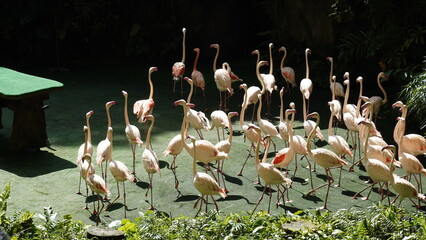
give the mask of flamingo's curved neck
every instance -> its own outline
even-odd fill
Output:
[[[260,163],[259,160],[259,154],[260,144],[262,139],[261,138],[261,134],[259,131],[258,133],[257,136],[258,134],[257,145],[255,151],[255,157],[254,159],[256,168],[258,167]]]
[[[185,61],[185,54],[186,56],[185,51],[186,53],[185,49],[186,51],[185,47],[186,31],[183,31],[183,35],[182,48],[183,53],[182,56],[182,61],[180,62],[184,63]]]
[[[284,54],[281,60],[280,67],[281,69],[284,68],[284,63],[287,53],[286,49],[284,47],[283,50]]]
[[[90,119],[91,115],[87,116],[86,118],[87,134],[87,138],[85,142],[91,142],[91,136],[90,123]]]
[[[332,84],[332,80],[333,70],[333,60],[331,57],[329,60],[331,65],[330,66],[330,73],[329,80],[330,84]]]
[[[153,97],[154,91],[154,87],[152,82],[151,75],[152,72],[149,72],[148,77],[148,81],[150,86],[150,90],[149,99],[152,99]]]
[[[377,83],[383,94],[384,95],[383,104],[386,104],[388,102],[388,98],[387,93],[382,85],[380,81],[380,79],[382,75],[380,73],[377,78]]]
[[[346,108],[348,101],[350,89],[350,82],[348,77],[348,82],[345,94],[343,108],[344,112],[346,112]]]
[[[106,139],[110,141],[111,143],[112,141],[112,128],[109,128],[107,132],[107,134]]]
[[[219,50],[220,52],[219,46],[215,49],[217,49],[215,57],[213,63],[213,72],[216,72],[217,68],[216,67],[217,61],[219,54]]]
[[[233,132],[233,125],[231,120],[232,116],[228,116],[229,126],[229,133],[230,131],[228,138],[229,143],[232,144]]]
[[[87,131],[84,131],[85,137],[85,139],[83,151],[83,155],[82,160],[86,159],[84,157],[85,153],[86,155],[88,151],[88,140],[89,142],[88,137],[88,128]]]
[[[107,126],[108,128],[111,127],[112,123],[111,122],[111,118],[109,108],[110,110],[110,106],[108,106],[106,107],[107,117]],[[108,131],[107,129],[107,133],[108,135]]]
[[[304,95],[302,95],[303,103],[303,117],[304,121],[306,121],[307,113],[306,105],[306,101]]]
[[[244,99],[243,97],[243,102],[240,115],[240,125],[242,128],[245,124],[244,120],[246,108],[247,95],[247,91],[248,90],[244,89],[245,90]]]
[[[188,82],[190,85],[190,91],[187,98],[186,102],[189,103],[190,103],[192,97],[193,91],[193,81],[188,81]]]
[[[124,95],[124,114],[125,122],[126,126],[129,126],[130,124],[128,116],[128,111],[127,107],[128,101],[128,96],[126,95]]]
[[[197,174],[196,160],[195,156],[196,150],[195,143],[195,139],[192,139],[193,147],[194,145],[193,150],[193,154],[194,152],[193,157],[193,175],[196,176]]]
[[[198,51],[196,51],[196,57],[194,61],[193,71],[196,71],[197,70],[197,66],[200,52]]]
[[[284,111],[283,100],[283,93],[280,92],[280,102],[281,100],[280,107],[280,122],[283,122],[284,119],[283,118]],[[286,121],[287,123],[287,118]]]
[[[306,70],[306,78],[309,79],[309,70],[308,57],[308,53],[306,50],[305,54],[305,58]]]
[[[258,52],[256,52],[257,57],[256,66],[257,66],[260,61],[260,53]]]
[[[332,130],[332,120],[335,113],[334,108],[333,106],[331,109],[332,110],[330,116],[328,127],[328,135],[329,137],[333,135]]]
[[[265,93],[266,89],[262,76],[260,74],[260,67],[258,63],[256,69],[256,74],[259,81],[262,87],[261,92],[262,96]]]
[[[358,118],[360,114],[361,100],[360,96],[361,98],[363,91],[363,82],[361,81],[359,81],[360,85],[359,97],[358,98],[356,109],[356,117]]]
[[[320,117],[318,116],[316,120],[316,123],[314,127],[310,133],[307,140],[307,152],[309,156],[313,157],[313,154],[311,150],[311,140],[314,134],[316,129],[318,126],[320,121]]]
[[[267,161],[267,156],[269,151],[271,140],[270,136],[267,141],[267,144],[263,154],[263,157],[261,162],[264,163],[268,162]]]
[[[150,128],[149,126],[148,132],[146,138],[146,149],[151,149],[150,146],[150,142],[151,134],[154,124],[155,120],[153,117],[151,120]]]
[[[337,85],[335,79],[332,79],[333,87],[332,96],[332,100],[335,100],[337,98],[335,97],[336,85]]]
[[[291,113],[292,115],[292,119],[289,125],[288,120],[288,115],[286,115],[286,119],[285,120],[288,127],[289,137],[289,148],[292,149],[293,149],[293,125],[294,117],[295,113]]]
[[[368,140],[370,136],[370,132],[371,132],[369,128],[368,126],[365,131],[368,133],[366,135],[368,136],[365,138],[364,149],[364,159],[366,164],[369,160],[367,154],[368,156],[368,150],[367,152],[368,146]]]
[[[185,140],[185,133],[187,118],[187,113],[188,107],[185,105],[183,105],[184,115],[182,122],[181,131],[181,140],[183,143],[184,148],[186,149],[188,153],[191,153],[192,151],[189,146]],[[192,146],[195,146],[195,142],[194,145]],[[194,156],[195,158],[195,155]]]
[[[269,74],[272,75],[273,73],[273,63],[272,50],[272,46],[270,43],[269,47],[270,63],[269,62],[270,66],[270,69]]]
[[[262,99],[261,94],[259,94],[259,101],[258,99],[259,104],[257,112],[257,121],[260,123],[262,119],[261,118],[262,101]]]
[[[405,132],[406,125],[405,120],[406,119],[400,119],[399,122],[400,120],[402,124],[401,125],[401,131],[399,139],[398,148],[398,158],[402,157],[402,153],[403,139]]]

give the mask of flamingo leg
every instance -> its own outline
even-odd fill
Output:
[[[176,165],[175,165],[176,163],[175,162],[177,155],[175,155],[174,154],[173,159],[171,166],[172,171],[174,175],[175,181],[175,188],[177,189],[179,186],[179,181],[176,174]]]
[[[400,196],[401,195],[396,196],[395,199],[391,202],[392,206],[395,202]],[[401,202],[400,200],[399,205]]]
[[[211,195],[210,195],[215,205],[216,211],[220,211],[219,210],[218,206],[213,196]]]
[[[201,200],[202,200],[200,204],[200,206],[195,216],[196,218],[201,210],[202,206],[204,200],[203,195],[199,197],[196,201],[194,205],[194,209],[196,207],[197,203]]]
[[[105,210],[108,211],[109,207],[114,203],[115,203],[116,200],[120,197],[119,182],[117,181],[116,180],[118,193],[116,198],[111,202],[109,204],[106,208]],[[124,182],[123,183],[124,185]]]
[[[252,125],[254,123],[254,119],[255,113],[256,103],[253,103],[253,107],[252,118]]]
[[[220,101],[219,106],[219,110],[222,110],[222,104],[223,106],[222,99],[222,92],[219,91]]]
[[[221,159],[220,173],[222,177],[223,185],[224,188],[227,193],[229,192],[226,187],[226,183],[224,174],[223,173],[224,162],[226,161],[222,160]]]
[[[375,183],[371,184],[367,186],[363,189],[354,195],[352,198],[353,199],[357,198],[358,195],[364,191],[369,188],[372,188],[373,187]]]
[[[334,186],[336,187],[340,187],[341,178],[342,170],[342,166],[338,167],[340,168],[339,175],[338,183]]]
[[[150,206],[149,210],[153,210],[156,208],[153,205],[153,189],[152,184],[153,174],[149,174],[149,180],[150,182],[149,187],[147,193],[148,193],[149,190],[150,192]],[[145,195],[147,196],[147,194]]]
[[[175,93],[175,89],[176,85],[175,87],[176,83],[176,80],[173,80],[173,84],[174,82],[173,87],[173,93]]]
[[[127,218],[127,210],[126,195],[125,184],[123,181],[123,190],[124,194],[123,192],[124,204],[124,210],[125,218]]]
[[[266,190],[266,186],[265,186],[262,192],[262,194],[259,200],[258,201],[258,202],[252,212],[252,216],[253,214],[262,200]]]
[[[78,192],[77,190],[76,194],[81,195],[82,194],[80,189],[81,185],[81,181],[82,177],[80,172],[79,177],[79,183]]]
[[[269,196],[268,211],[268,215],[270,212],[270,207],[272,196],[272,185],[269,185]]]
[[[252,147],[253,149],[253,144],[252,144],[249,149],[248,154],[246,158],[244,163],[243,164],[241,169],[237,174],[237,176],[242,176],[242,173],[245,166],[247,162],[248,158],[249,160],[249,157],[253,156],[251,154]]]
[[[135,152],[136,146],[135,144],[130,144],[131,150],[132,150],[133,164],[133,172],[131,174],[135,175],[135,168],[136,156]]]
[[[305,158],[308,164],[308,166],[310,177],[311,190],[315,189],[314,188],[313,186],[312,171],[309,169],[311,169],[311,165],[310,161],[306,158],[306,155],[305,155],[300,159]]]
[[[323,209],[327,209],[327,206],[326,206],[328,198],[330,186],[334,181],[334,180],[331,175],[330,169],[328,169],[330,168],[326,169],[327,178],[328,182],[327,190],[325,199]]]

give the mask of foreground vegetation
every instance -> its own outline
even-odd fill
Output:
[[[240,214],[223,214],[213,211],[196,218],[182,216],[171,218],[162,214],[151,211],[140,213],[139,217],[133,220],[125,219],[119,222],[115,227],[125,232],[127,239],[226,239],[236,238],[245,239],[276,239],[280,238],[293,239],[426,239],[426,219],[423,213],[410,212],[390,206],[390,207],[379,206],[370,207],[366,209],[343,209],[336,212],[320,211],[299,211],[295,213],[288,212],[284,214],[270,215],[265,212],[258,212],[252,215],[244,213]],[[10,195],[10,185],[7,185],[0,195],[0,230],[4,231],[13,239],[87,239],[87,226],[83,222],[72,219],[71,215],[66,215],[60,220],[56,219],[57,215],[50,207],[45,208],[43,214],[17,212],[10,216],[6,215],[7,201]]]

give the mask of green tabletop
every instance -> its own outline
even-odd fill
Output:
[[[24,97],[50,92],[59,89],[63,87],[63,83],[49,79],[26,74],[6,68],[0,67],[0,97],[11,100],[20,99]]]

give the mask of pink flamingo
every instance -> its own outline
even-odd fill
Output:
[[[387,103],[388,101],[387,93],[386,92],[381,83],[381,78],[389,79],[388,78],[388,77],[385,73],[381,72],[380,72],[377,77],[377,83],[382,92],[384,96],[384,98],[377,96],[370,97],[370,101],[372,102],[373,106],[373,111],[372,113],[375,117],[375,121],[377,121],[377,117],[380,110],[381,106]]]
[[[209,121],[203,112],[199,111],[196,111],[192,109],[189,109],[188,114],[188,121],[191,127],[196,130],[196,131],[201,139],[203,139],[203,135],[201,131],[202,129],[207,130],[211,129],[210,128]],[[185,76],[184,80],[188,82],[190,85],[190,89],[191,89],[186,102],[190,103],[192,97],[193,89],[193,80]]]
[[[420,202],[420,200],[425,200],[425,196],[421,193],[419,193],[415,187],[410,182],[403,178],[402,178],[395,174],[393,174],[394,169],[393,166],[394,161],[391,161],[390,166],[390,181],[392,186],[398,193],[399,195],[390,203],[393,204],[400,196],[400,200],[398,206],[399,208],[400,206],[402,201],[406,198],[410,199],[410,201],[417,207],[415,208],[420,208],[420,205],[416,204],[411,198],[418,198]],[[389,145],[382,148],[385,149],[391,149],[394,154],[395,154],[395,146],[393,145]]]
[[[330,61],[331,65],[330,66],[330,79],[329,77],[330,85],[330,89],[331,91],[333,96],[332,99],[333,100],[337,99],[337,97],[344,97],[344,90],[343,85],[335,81],[332,81],[333,71],[333,58],[331,57],[327,57],[326,60]]]
[[[280,65],[281,73],[287,85],[287,91],[289,91],[289,87],[290,83],[293,88],[297,86],[297,84],[295,78],[295,73],[292,67],[284,67],[284,65],[285,59],[287,55],[287,51],[285,47],[283,46],[281,47],[280,47],[279,51],[283,51],[284,53],[283,57],[282,57]]]
[[[305,195],[308,196],[319,189],[327,185],[327,190],[325,200],[322,209],[327,209],[327,202],[330,185],[334,182],[334,180],[331,174],[330,167],[342,167],[343,165],[348,166],[348,164],[333,152],[327,149],[323,148],[317,148],[311,151],[310,141],[314,134],[315,130],[318,126],[320,121],[320,115],[316,112],[315,112],[308,115],[307,118],[316,118],[316,123],[314,129],[310,133],[308,137],[307,144],[308,142],[307,149],[308,155],[317,163],[325,169],[327,177],[328,182],[325,184],[311,190]]]
[[[227,102],[226,91],[228,91],[231,97],[234,93],[234,92],[231,86],[231,78],[230,74],[227,69],[224,68],[229,67],[229,63],[223,63],[222,68],[220,69],[216,69],[217,57],[218,59],[220,48],[219,44],[211,44],[210,47],[212,48],[216,48],[216,54],[213,63],[213,69],[215,82],[217,87],[219,91],[220,100],[219,109],[222,109],[223,104],[222,97],[222,92],[225,92],[225,104],[224,102],[225,108],[225,112],[227,109]]]
[[[276,137],[280,139],[282,139],[281,136],[276,128],[272,123],[267,120],[263,119],[261,119],[261,117],[262,101],[261,103],[262,95],[260,94],[258,94],[259,102],[259,106],[257,112],[257,120],[260,128],[265,135],[268,135]],[[274,152],[276,151],[276,147],[275,143],[271,140],[274,146]]]
[[[129,143],[132,151],[133,163],[133,170],[132,174],[135,174],[135,169],[136,155],[135,157],[136,146],[137,144],[140,148],[142,146],[143,142],[141,139],[141,135],[139,130],[135,125],[131,125],[129,121],[128,114],[128,108],[127,110],[128,102],[128,93],[124,91],[123,89],[122,94],[124,97],[124,114],[125,122],[126,126],[125,129],[126,136]]]
[[[153,202],[153,193],[152,195],[153,187],[152,183],[153,175],[153,174],[158,172],[161,175],[159,164],[159,161],[156,154],[152,149],[150,143],[151,133],[154,125],[155,119],[153,115],[146,115],[144,120],[150,120],[151,122],[149,129],[147,133],[146,142],[146,147],[142,155],[142,159],[144,166],[144,168],[148,174],[149,178],[149,186],[145,196],[147,196],[149,191],[150,191],[150,198],[151,198],[149,211],[150,210],[154,210],[155,208]]]
[[[287,118],[287,110],[286,113],[286,117],[285,122],[283,117],[284,113],[283,98],[284,91],[284,87],[282,87],[279,93],[280,93],[280,121],[278,127],[278,131],[281,137],[284,141],[284,142],[287,147],[289,140],[289,130]]]
[[[131,182],[136,182],[136,178],[131,174],[127,167],[123,162],[119,161],[113,160],[112,155],[112,142],[111,140],[109,169],[117,184],[117,189],[118,193],[116,198],[111,202],[109,204],[106,208],[106,212],[112,204],[120,197],[120,191],[119,182],[122,182],[124,195],[123,194],[124,202],[124,207],[125,219],[126,217],[127,206],[126,203],[126,198],[125,181],[128,180]]]
[[[203,92],[204,105],[206,105],[205,92],[205,87],[206,85],[205,80],[203,75],[197,68],[198,59],[199,59],[200,50],[201,49],[197,48],[192,49],[196,52],[196,57],[194,61],[193,70],[191,74],[191,77],[194,82],[195,86],[201,88],[201,89]]]
[[[144,123],[143,117],[146,115],[151,115],[154,107],[155,103],[153,99],[154,89],[151,77],[152,72],[157,71],[157,67],[150,67],[148,74],[148,80],[150,88],[150,91],[148,99],[140,100],[136,101],[133,106],[133,112],[136,116],[138,118],[138,122],[143,123]]]
[[[88,127],[86,126],[85,125],[83,129],[85,137],[86,140],[83,146],[83,154],[81,158],[79,166],[80,168],[80,177],[81,175],[79,182],[79,192],[76,194],[81,194],[80,190],[81,180],[82,178],[85,182],[86,186],[86,198],[88,195],[88,186],[86,180],[86,178],[89,171],[90,173],[88,174],[92,174],[96,172],[95,171],[93,164],[89,163],[89,161],[86,161],[85,155],[90,156],[92,155],[87,151],[88,147],[88,140],[87,142],[88,136]],[[86,201],[86,205],[85,209],[88,209],[87,203]]]
[[[306,73],[306,77],[300,81],[300,92],[301,90],[303,100],[307,99],[309,102],[310,94],[312,93],[313,87],[312,81],[309,77],[309,69],[308,58],[308,54],[311,54],[311,51],[308,47],[305,51],[305,55]],[[309,106],[308,107],[309,109]]]
[[[220,110],[214,110],[210,115],[212,122],[211,126],[209,130],[211,130],[214,128],[216,128],[217,132],[218,140],[219,142],[220,140],[219,128],[222,128],[222,137],[224,140],[224,127],[229,128],[230,124],[227,114],[224,111]]]
[[[231,150],[233,133],[233,128],[231,118],[234,116],[238,116],[238,112],[229,112],[227,115],[227,117],[229,133],[228,139],[224,139],[224,140],[218,142],[215,146],[219,151],[229,154],[230,150]],[[223,185],[226,191],[227,193],[228,191],[226,187],[223,172],[224,160],[218,160],[218,174],[221,173],[223,182]],[[218,177],[219,179],[219,174]]]
[[[196,201],[194,205],[194,209],[200,200],[202,200],[200,204],[199,210],[195,216],[197,216],[201,210],[203,202],[206,202],[206,213],[207,211],[207,203],[208,196],[211,196],[214,203],[217,211],[219,210],[218,205],[212,195],[218,195],[223,198],[227,198],[226,190],[220,187],[216,180],[208,174],[201,172],[197,172],[196,158],[195,157],[197,153],[197,147],[195,138],[189,135],[188,138],[190,138],[192,142],[193,150],[193,181],[194,187],[198,190],[201,195]],[[205,200],[204,196],[207,196]]]
[[[269,63],[270,69],[270,70],[268,74],[260,74],[261,76],[261,80],[263,81],[266,91],[262,91],[262,96],[264,92],[265,94],[265,98],[267,105],[267,114],[269,117],[270,113],[270,107],[272,94],[273,90],[277,90],[277,86],[275,84],[275,78],[273,74],[273,64],[272,51],[273,45],[271,42],[269,45],[270,65]]]
[[[241,127],[244,132],[244,142],[246,138],[250,141],[250,147],[248,151],[248,154],[243,164],[241,169],[237,174],[238,176],[242,176],[242,173],[245,166],[249,157],[251,156],[251,152],[254,147],[255,149],[254,144],[259,138],[262,139],[261,135],[260,137],[257,135],[261,133],[256,132],[253,128],[249,128],[249,126],[254,124],[245,124],[244,119],[246,109],[248,104],[247,99],[247,86],[245,83],[240,85],[240,89],[244,89],[245,92],[244,97],[243,103],[240,115],[240,125]],[[266,147],[266,146],[262,140],[263,145]]]
[[[178,155],[182,152],[183,148],[183,143],[181,139],[181,134],[179,133],[171,139],[168,145],[166,150],[163,153],[164,157],[168,157],[166,156],[171,155],[173,156],[173,160],[171,164],[170,163],[170,168],[172,171],[174,175],[175,179],[175,188],[177,189],[179,186],[179,180],[177,179],[176,170],[177,166],[176,165],[176,159]],[[186,128],[185,135],[187,135],[187,126]]]
[[[110,157],[110,153],[109,149],[111,144],[112,130],[113,132],[111,121],[110,112],[110,108],[111,106],[116,104],[116,102],[114,101],[108,101],[105,106],[107,115],[107,131],[106,138],[100,142],[99,143],[97,147],[97,150],[96,161],[99,167],[100,165],[101,167],[102,178],[107,179],[107,171],[106,171]],[[105,169],[105,173],[102,165],[103,162],[106,162]]]
[[[177,81],[182,80],[183,75],[184,75],[185,69],[185,42],[186,32],[186,28],[183,28],[182,31],[183,35],[182,46],[182,52],[183,50],[182,58],[181,62],[176,62],[172,67],[172,72],[174,84],[173,91],[174,94],[175,92],[175,86]],[[182,83],[182,81],[181,82],[181,94],[183,94]]]
[[[96,215],[96,222],[97,226],[100,220],[100,215],[104,207],[104,204],[102,199],[101,194],[105,194],[105,199],[109,199],[110,192],[107,188],[105,180],[100,176],[91,171],[87,171],[86,174],[86,181],[91,190],[97,194],[98,196],[98,200],[97,198],[98,205],[96,209],[94,208],[93,214]],[[89,165],[91,165],[91,158],[89,154],[87,154],[83,157],[86,158],[83,160],[88,161]],[[101,205],[102,203],[102,207],[100,207]]]
[[[259,69],[264,65],[259,65],[260,59],[260,54],[258,50],[254,50],[251,54],[257,54],[256,71],[256,75],[261,85],[262,89],[256,86],[250,86],[247,90],[246,88],[247,95],[246,99],[247,103],[247,105],[253,104],[252,120],[252,124],[254,122],[254,118],[256,105],[258,101],[258,94],[264,94],[266,90],[264,82],[261,77]]]
[[[381,161],[380,160],[371,158],[368,154],[368,149],[369,141],[365,141],[364,144],[364,166],[369,176],[373,182],[353,196],[352,199],[354,199],[362,192],[369,188],[371,188],[368,194],[365,198],[362,198],[362,200],[366,200],[368,199],[372,189],[375,184],[389,181],[390,179],[390,170],[388,166]],[[372,127],[370,120],[363,120],[358,123],[358,124],[362,124],[366,126],[367,128],[371,129]],[[367,140],[370,135],[370,131],[367,131]],[[385,184],[387,188],[387,183],[385,183]]]
[[[260,136],[260,132],[261,132],[260,128],[254,125],[252,125],[248,128],[252,128],[258,132],[257,146],[255,150],[255,159],[254,159],[256,171],[260,177],[264,182],[264,188],[261,196],[257,204],[251,214],[253,214],[262,200],[268,186],[270,190],[269,197],[268,214],[270,211],[270,206],[272,195],[272,190],[271,185],[275,185],[282,197],[284,194],[280,189],[280,185],[285,184],[284,191],[286,191],[291,185],[292,181],[284,176],[284,174],[271,164],[266,162],[266,157],[267,157],[270,144],[271,141],[270,136],[266,136],[267,140],[267,146],[263,154],[264,155],[261,163],[259,157],[259,150],[261,141]],[[278,208],[279,202],[276,203]]]
[[[88,129],[83,131],[87,131],[87,139],[85,136],[85,142],[81,145],[80,146],[77,154],[77,158],[76,162],[80,167],[81,170],[82,166],[82,157],[87,153],[89,153],[91,157],[93,154],[93,147],[91,143],[91,141],[90,120],[89,122],[91,115],[95,112],[91,111],[90,111],[86,113],[86,124],[87,125],[84,127]],[[81,178],[83,178],[84,180],[85,174],[81,174],[80,173],[81,177],[79,181],[79,186],[77,194],[81,195]],[[88,166],[87,163],[85,163],[87,169]],[[86,193],[87,191],[87,183],[86,185]],[[85,151],[85,147],[87,148],[86,153]]]

